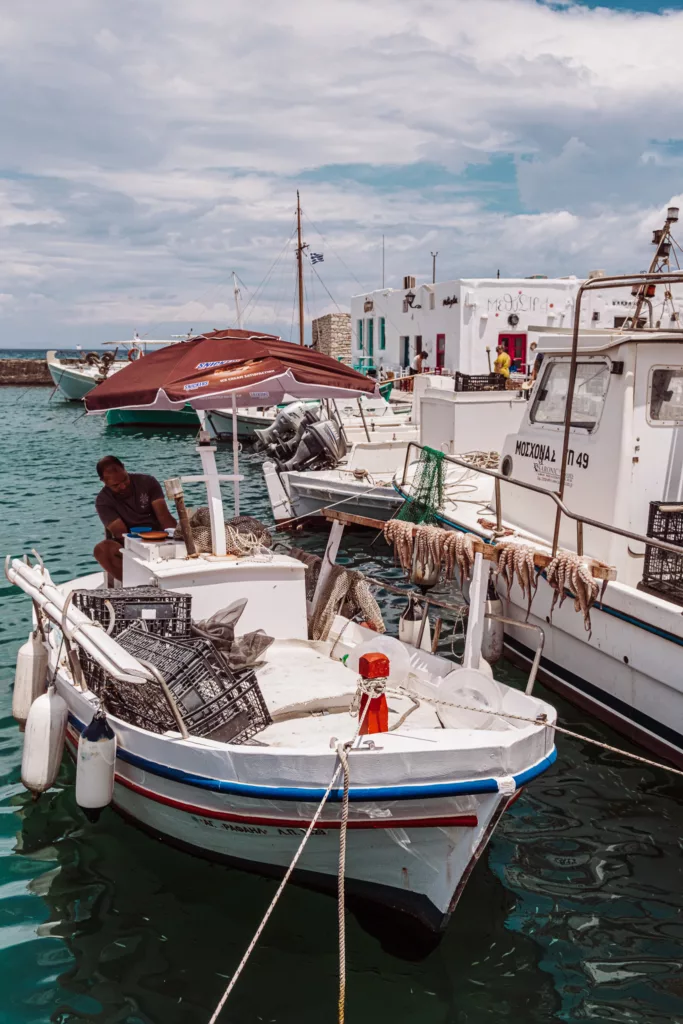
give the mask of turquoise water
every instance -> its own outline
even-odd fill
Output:
[[[434,949],[417,942],[414,932],[374,916],[347,916],[348,1024],[390,1020],[396,1024],[478,1024],[490,1021],[683,1022],[683,860],[681,856],[682,786],[665,772],[641,767],[576,741],[559,738],[558,764],[527,789],[504,819],[472,876],[449,930]],[[56,787],[34,804],[19,781],[21,736],[9,714],[15,652],[29,630],[30,608],[25,596],[4,581],[0,596],[0,1024],[98,1022],[122,1024],[206,1022],[273,894],[275,882],[202,862],[145,837],[108,809],[96,826],[85,821],[74,803],[72,766],[64,764]],[[0,389],[1,491],[0,551],[18,554],[37,546],[57,581],[94,569],[90,552],[102,533],[92,505],[99,486],[93,467],[102,454],[116,453],[135,469],[163,476],[197,472],[193,443],[186,434],[108,429],[100,417],[83,417],[81,407],[50,397],[50,389]],[[336,901],[293,887],[287,890],[222,1018],[233,1023],[336,1021],[337,968]],[[368,533],[359,533],[345,541],[344,557],[375,572],[394,573],[381,541],[370,550]],[[247,510],[266,518],[268,507],[257,456],[244,456]],[[624,742],[556,699],[564,724],[623,746]],[[321,534],[296,538],[296,544],[320,550]],[[499,674],[519,678],[503,666]]]

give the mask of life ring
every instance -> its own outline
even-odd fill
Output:
[[[128,352],[128,361],[132,362],[137,360],[141,354],[140,349],[134,346]]]

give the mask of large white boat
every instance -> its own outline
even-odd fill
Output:
[[[533,582],[538,591],[524,594],[517,576],[508,586],[499,575],[498,592],[511,619],[538,624],[547,634],[541,673],[548,685],[672,762],[683,766],[683,682],[681,674],[683,630],[683,332],[672,315],[670,327],[626,326],[619,330],[539,329],[538,346],[545,358],[520,428],[505,439],[499,471],[481,470],[495,490],[486,508],[465,504],[440,509],[440,521],[456,529],[472,532],[488,542],[520,546],[545,555],[552,565]],[[600,288],[632,285],[639,301],[631,323],[640,326],[639,310],[658,287],[669,297],[672,285],[682,280],[680,273],[654,273],[601,280]],[[598,558],[614,567],[614,576],[602,594],[588,594],[576,569],[577,559]],[[524,630],[506,625],[506,644],[509,655],[524,665],[532,659]],[[414,462],[394,480],[401,496],[410,499]],[[578,304],[584,291],[599,285],[588,281],[579,291]],[[445,460],[462,467],[462,460],[445,456]],[[584,604],[596,601],[586,616]]]
[[[210,498],[212,547],[191,558],[183,541],[125,538],[122,590],[104,590],[100,573],[55,585],[46,567],[8,558],[6,576],[33,600],[47,647],[49,676],[68,709],[67,745],[74,752],[101,706],[116,740],[112,804],[127,818],[154,835],[199,855],[278,875],[287,869],[310,823],[317,821],[298,866],[298,880],[324,888],[337,886],[342,808],[349,809],[345,875],[347,890],[413,915],[434,929],[445,927],[471,870],[502,814],[522,789],[554,762],[554,710],[544,701],[494,681],[481,653],[489,566],[481,551],[475,554],[470,593],[470,621],[463,665],[459,667],[417,645],[389,639],[337,612],[343,597],[330,582],[342,529],[336,522],[312,600],[307,602],[305,565],[293,556],[256,546],[237,554],[225,553],[234,531],[221,540],[222,507],[212,446],[200,443],[204,477]],[[205,621],[237,600],[244,608],[235,630],[238,639],[258,629],[273,639],[250,669],[229,670],[212,649],[194,651],[190,619]],[[347,802],[339,773],[345,758],[350,775]],[[362,724],[375,705],[380,721],[363,731]],[[383,658],[381,678],[372,680],[367,668]],[[204,692],[206,662],[213,664],[210,695]],[[38,700],[28,713],[27,738],[36,735],[31,719]],[[24,750],[25,782],[33,754]],[[330,794],[317,819],[313,817],[330,786]],[[78,773],[88,770],[80,753]]]

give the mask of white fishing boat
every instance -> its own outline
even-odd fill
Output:
[[[576,303],[588,289],[632,286],[638,302],[632,320],[619,330],[539,329],[539,350],[544,353],[543,365],[520,428],[504,440],[500,470],[481,470],[495,490],[487,508],[463,504],[440,511],[441,522],[498,545],[504,565],[510,565],[505,549],[542,557],[546,571],[524,588],[525,576],[499,575],[498,592],[512,620],[537,624],[547,633],[541,677],[559,692],[670,761],[683,766],[683,691],[680,668],[683,643],[683,455],[683,333],[672,313],[669,327],[647,327],[640,313],[660,289],[668,305],[672,287],[683,279],[682,273],[661,273],[656,256],[649,274],[583,283]],[[613,566],[613,574],[603,593],[586,584],[582,569],[596,557]],[[506,625],[507,653],[524,666],[532,658],[523,632],[514,625]],[[414,463],[394,481],[401,495],[410,499]],[[669,220],[664,231],[655,233],[659,242],[668,236]],[[463,461],[445,456],[457,468]]]
[[[168,340],[157,340],[141,339],[136,335],[131,341],[106,343],[113,351],[100,352],[94,351],[83,353],[77,357],[60,356],[57,350],[51,350],[46,353],[46,362],[55,387],[64,398],[71,401],[82,401],[89,392],[101,381],[121,370],[131,362],[143,356],[148,346],[164,346],[175,344],[178,339]],[[118,354],[120,349],[124,354]]]
[[[278,522],[294,519],[319,517],[325,507],[341,507],[357,515],[385,520],[394,515],[404,500],[393,482],[398,468],[403,467],[412,437],[394,433],[391,439],[384,440],[378,430],[353,441],[344,422],[344,432],[352,443],[347,453],[335,443],[319,446],[310,443],[304,430],[296,448],[271,446],[263,469],[274,518]],[[415,394],[414,430],[419,433],[420,443],[451,453],[459,452],[472,465],[496,466],[503,438],[520,424],[527,405],[523,391],[454,391],[454,378],[425,376]],[[450,466],[444,483],[447,506],[455,508],[462,502],[486,503],[492,496],[493,484],[472,472]]]
[[[523,788],[554,762],[554,710],[544,701],[494,681],[482,656],[489,563],[476,554],[470,591],[470,624],[462,667],[413,645],[387,638],[337,612],[336,588],[328,586],[343,527],[336,522],[312,601],[307,602],[304,564],[290,555],[252,545],[244,554],[227,554],[219,479],[212,445],[199,444],[204,478],[210,498],[212,549],[188,558],[186,544],[176,539],[146,543],[138,537],[125,537],[122,591],[104,591],[101,573],[54,584],[46,566],[7,559],[6,575],[34,601],[48,656],[47,674],[68,709],[67,743],[75,754],[84,731],[102,706],[116,742],[112,798],[114,807],[141,828],[196,854],[279,875],[287,868],[344,756],[350,770],[346,880],[347,890],[416,916],[431,928],[443,929],[499,818]],[[207,699],[200,686],[208,657],[197,654],[187,668],[190,618],[204,621],[236,601],[245,607],[235,630],[238,639],[257,629],[273,639],[252,668],[223,672],[224,689]],[[336,886],[344,793],[335,783],[299,864],[298,880],[321,888]],[[166,717],[142,724],[133,711],[156,693]],[[359,718],[384,712],[386,720],[359,733]],[[375,654],[380,658],[381,678],[373,680],[371,670]],[[24,754],[24,780],[31,775],[31,752]],[[316,622],[321,639],[309,640],[309,622]],[[30,710],[27,737],[36,734]],[[135,695],[127,711],[125,692]]]
[[[289,868],[304,835],[308,838],[297,867],[301,881],[324,887],[338,884],[340,837],[348,832],[344,878],[350,891],[413,914],[436,930],[445,926],[471,870],[504,811],[523,787],[554,762],[554,709],[536,697],[495,682],[483,655],[494,622],[486,619],[489,566],[481,544],[472,561],[467,638],[462,666],[426,651],[429,602],[399,639],[384,637],[381,614],[366,579],[335,565],[344,525],[335,521],[314,586],[304,560],[269,547],[260,524],[239,516],[238,441],[233,437],[234,473],[219,475],[208,435],[202,431],[197,449],[203,466],[201,475],[166,480],[167,493],[175,502],[183,539],[126,536],[122,553],[122,589],[104,590],[101,573],[54,585],[46,567],[7,557],[5,574],[33,600],[37,629],[19,652],[13,708],[18,719],[27,715],[22,780],[34,793],[48,789],[56,777],[67,720],[70,746],[77,747],[76,798],[90,816],[110,802],[137,825],[194,853],[277,874]],[[368,379],[320,354],[302,359],[300,350],[271,337],[228,344],[218,335],[188,341],[185,359],[189,388],[160,354],[148,356],[144,376],[136,366],[103,384],[85,400],[90,411],[121,407],[169,407],[189,399],[199,411],[232,397],[233,410],[259,392],[340,399],[372,390]],[[187,518],[181,480],[205,483],[209,503],[204,517]],[[225,523],[220,481],[233,483],[235,518]],[[427,567],[416,560],[415,576],[425,590]]]
[[[331,413],[341,421],[350,442],[365,439],[385,438],[409,440],[417,438],[417,426],[412,419],[412,394],[393,401],[388,401],[381,397],[361,398],[362,412],[357,402],[337,404],[337,408]],[[237,435],[241,441],[254,442],[273,425],[280,409],[276,407],[246,407],[239,410],[236,417]],[[231,410],[206,410],[206,427],[210,435],[217,439],[228,439],[232,437],[233,423]],[[307,403],[311,409],[321,409],[320,403]],[[327,410],[321,410],[321,415],[328,416]]]

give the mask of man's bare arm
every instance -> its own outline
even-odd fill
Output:
[[[164,498],[160,498],[152,501],[152,507],[162,529],[174,528],[177,524],[175,519],[170,513]]]
[[[107,525],[106,530],[114,539],[121,541],[124,534],[128,533],[128,528],[122,519],[118,518]]]

